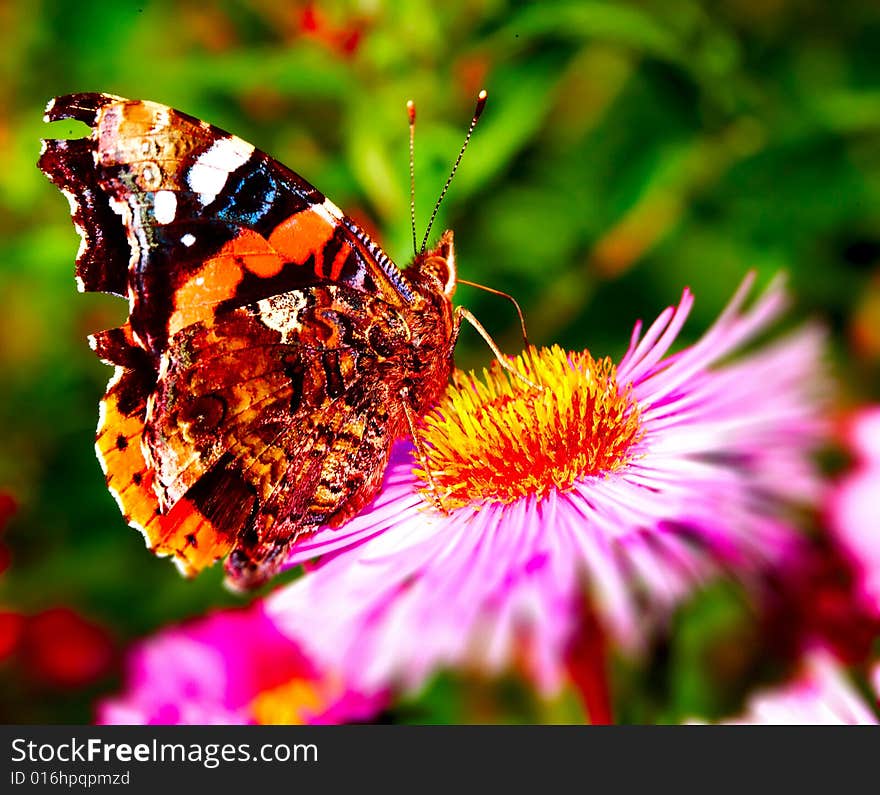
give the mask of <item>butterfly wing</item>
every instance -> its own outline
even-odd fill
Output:
[[[404,430],[392,353],[409,345],[409,331],[399,319],[416,297],[398,269],[369,237],[308,182],[239,138],[163,105],[100,94],[79,94],[56,98],[47,109],[46,120],[76,118],[93,128],[86,139],[45,141],[39,165],[69,199],[74,223],[82,238],[76,269],[79,289],[127,296],[131,311],[126,325],[94,336],[93,343],[101,358],[117,367],[101,406],[97,448],[110,487],[129,522],[143,531],[151,547],[191,573],[232,552],[231,574],[241,580],[260,581],[281,549],[305,529],[351,513],[371,496],[380,480],[391,441]]]
[[[242,306],[269,296],[323,282],[340,283],[398,305],[413,298],[397,267],[368,236],[308,182],[244,140],[164,105],[101,94],[74,94],[53,99],[46,111],[47,121],[74,118],[92,126],[91,135],[77,140],[44,140],[39,166],[70,200],[74,222],[83,240],[77,260],[77,277],[82,291],[105,291],[128,297],[131,305],[129,322],[138,344],[157,356],[175,331],[211,316],[217,306]]]
[[[369,299],[345,286],[323,285],[288,293],[218,314],[211,324],[195,323],[175,335],[163,356],[158,382],[148,402],[143,442],[161,508],[173,510],[180,500],[188,500],[222,535],[235,538],[230,572],[237,580],[260,581],[280,554],[300,534],[358,509],[372,496],[384,470],[390,441],[405,430],[395,362],[383,355],[407,337],[403,318],[379,299]],[[191,551],[178,534],[173,549],[162,549],[186,560]]]
[[[97,455],[104,471],[108,488],[127,521],[142,532],[148,545],[159,555],[173,555],[182,571],[191,574],[227,555],[235,543],[235,536],[223,532],[188,499],[179,500],[170,511],[161,512],[157,496],[155,471],[148,463],[143,445],[148,401],[156,386],[156,373],[150,360],[139,346],[135,344],[129,325],[99,333],[91,338],[92,345],[103,361],[116,367],[101,403],[96,442]]]

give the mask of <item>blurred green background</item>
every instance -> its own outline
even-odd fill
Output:
[[[460,276],[511,292],[522,302],[532,340],[619,355],[637,318],[651,319],[689,284],[698,298],[685,338],[705,330],[749,268],[765,282],[780,269],[789,273],[798,315],[819,315],[832,331],[835,366],[843,384],[841,407],[880,396],[880,11],[876,1],[730,0],[723,2],[446,2],[365,0],[350,3],[45,0],[7,2],[0,5],[0,501],[10,518],[0,541],[0,720],[7,722],[86,722],[95,696],[119,688],[119,660],[128,642],[172,621],[240,601],[221,588],[219,570],[185,582],[168,561],[154,559],[117,512],[92,450],[98,402],[110,373],[87,349],[86,334],[122,322],[126,303],[108,296],[76,294],[72,269],[78,243],[64,199],[36,168],[40,138],[81,135],[77,124],[42,124],[45,101],[67,92],[100,91],[164,102],[236,133],[296,169],[369,229],[399,264],[410,258],[407,98],[417,103],[416,170],[419,238],[466,129],[477,91],[488,88],[489,104],[434,229],[454,228]],[[629,720],[663,720],[729,708],[754,660],[740,650],[752,627],[735,588],[722,584],[684,609],[669,637],[642,670],[621,669],[617,679]],[[516,683],[481,684],[443,675],[390,717],[401,720],[577,720],[573,701],[537,705]],[[516,319],[507,303],[464,286],[458,295],[510,352],[519,348]],[[467,330],[457,350],[460,366],[482,366],[491,355]]]

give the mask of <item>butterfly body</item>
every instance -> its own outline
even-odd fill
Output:
[[[69,198],[74,223],[82,238],[76,270],[80,290],[109,292],[129,299],[129,318],[123,326],[93,335],[92,345],[102,359],[116,368],[101,405],[96,447],[110,487],[129,523],[141,530],[156,554],[171,555],[187,574],[225,557],[229,579],[237,586],[256,586],[272,575],[295,539],[322,525],[337,526],[359,511],[379,489],[391,446],[438,399],[448,381],[459,324],[451,302],[456,282],[452,233],[401,271],[350,218],[303,178],[239,138],[163,105],[100,94],[80,94],[56,98],[47,109],[47,119],[76,118],[93,127],[87,139],[45,141],[39,166]]]

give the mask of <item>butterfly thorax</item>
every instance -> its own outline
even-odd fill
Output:
[[[409,375],[406,386],[410,394],[411,407],[419,414],[437,401],[445,388],[452,370],[454,343],[457,335],[452,297],[456,288],[456,274],[453,233],[447,230],[433,249],[418,254],[403,272],[404,277],[417,297],[407,319],[411,334],[410,362],[407,368]]]

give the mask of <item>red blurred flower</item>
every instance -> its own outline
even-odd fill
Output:
[[[456,86],[461,90],[463,96],[470,100],[485,86],[491,66],[489,58],[484,54],[468,54],[457,59],[453,65]]]
[[[46,610],[31,617],[25,622],[21,646],[22,661],[25,669],[29,675],[48,684],[65,687],[77,687],[91,683],[109,672],[115,658],[114,645],[106,630],[68,608],[58,607]]]
[[[0,533],[4,530],[7,523],[17,509],[17,504],[12,495],[7,492],[0,492]]]
[[[846,422],[844,442],[854,456],[855,464],[826,495],[826,523],[830,533],[798,551],[784,578],[776,582],[768,623],[768,639],[787,655],[799,657],[804,650],[816,646],[829,650],[844,662],[853,664],[865,662],[880,631],[880,555],[878,549],[877,495],[880,490],[880,407],[864,407]]]
[[[7,492],[0,491],[0,534],[4,531],[7,523],[16,511],[18,506],[16,500]],[[0,544],[0,575],[9,567],[11,559],[11,554],[8,548],[4,545]],[[0,649],[2,649],[2,642],[0,642]]]
[[[0,662],[12,655],[17,649],[21,636],[25,619],[22,615],[14,611],[0,610]]]
[[[880,515],[877,508],[880,491],[880,405],[864,406],[846,420],[844,428],[844,441],[854,460],[852,468],[838,481],[827,502],[828,525],[832,536],[849,560],[856,575],[859,597],[869,605],[875,615],[880,618]]]
[[[857,575],[848,559],[833,542],[823,538],[803,546],[790,566],[779,568],[784,574],[770,584],[768,606],[765,618],[765,632],[767,641],[777,652],[789,659],[798,659],[806,648],[817,647],[828,649],[840,660],[849,664],[864,662],[870,654],[874,638],[880,634],[880,619],[868,603],[859,593]]]
[[[343,26],[336,26],[332,24],[324,12],[319,8],[317,3],[309,2],[303,7],[299,21],[299,32],[302,37],[314,39],[333,51],[344,56],[350,56],[355,53],[361,41],[363,30],[357,19],[351,24]]]

